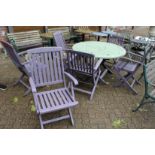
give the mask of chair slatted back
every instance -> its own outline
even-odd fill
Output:
[[[137,53],[131,52],[128,51],[125,57],[133,60],[137,62],[142,65],[145,64],[150,61],[151,56],[153,51],[153,46],[150,44],[149,44],[145,47],[144,54],[143,56]]]
[[[33,31],[18,32],[14,33],[7,33],[7,37],[11,43],[15,45],[17,48],[18,49],[24,49],[26,47],[41,46],[42,44],[42,37],[41,39],[40,34],[38,30],[35,30]]]
[[[0,40],[0,41],[2,45],[6,50],[7,53],[12,61],[19,70],[24,73],[27,73],[25,69],[24,65],[22,65],[19,57],[17,53],[11,44],[8,43],[4,41]]]
[[[56,47],[40,47],[42,48],[37,48],[29,50],[28,49],[29,57],[30,61],[31,75],[36,85],[36,87],[61,83],[64,83],[64,69],[62,55],[62,48]]]
[[[93,76],[94,72],[94,59],[95,59],[94,55],[80,52],[69,50],[67,52],[67,67],[70,73],[71,72],[76,72],[89,75],[92,76]]]
[[[52,28],[48,28],[48,32],[49,32],[53,34],[55,32],[59,31],[67,35],[68,34],[70,33],[70,28],[68,27],[56,27]]]
[[[110,35],[108,38],[108,42],[111,43],[117,44],[118,45],[123,46],[125,39],[124,37],[116,35]]]
[[[134,63],[136,62],[140,64],[143,65],[144,61],[144,57],[138,54],[136,54],[132,52],[127,52],[126,56],[124,57],[129,58],[129,62],[131,60],[132,63]],[[132,62],[132,60],[133,60],[133,61]],[[135,62],[134,62],[134,61],[135,61]]]
[[[67,44],[66,46],[65,40],[63,36],[63,33],[60,31],[56,31],[58,32],[54,32],[53,34],[55,42],[57,47],[62,47],[63,50],[67,49]]]

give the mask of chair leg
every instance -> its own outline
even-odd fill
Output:
[[[74,120],[72,114],[71,108],[68,109],[68,110],[70,117],[72,125],[74,126]]]
[[[126,79],[123,80],[124,84],[128,87],[127,88],[133,92],[133,94],[137,95],[138,94],[136,90],[132,87]]]
[[[94,86],[91,92],[90,100],[92,100],[93,96],[97,86],[98,82],[100,78],[100,72],[94,84]]]
[[[108,84],[108,82],[107,82],[103,79],[106,74],[107,74],[108,70],[109,69],[105,69],[101,75],[100,74],[100,79],[104,84]]]
[[[133,86],[135,82],[134,79],[131,85],[128,81],[132,76],[133,78],[133,74],[129,74],[129,72],[127,75],[123,76],[120,74],[118,70],[116,70],[117,77],[121,80],[119,81],[121,81],[120,86],[123,84],[136,95],[139,94],[137,92],[133,87]]]
[[[42,118],[40,113],[39,115],[39,118],[41,129],[44,129]]]
[[[143,71],[138,79],[139,82],[143,77],[144,75]]]
[[[20,81],[24,78],[24,74],[22,74],[19,78],[13,85],[14,86],[16,86],[19,82],[20,84]]]
[[[24,94],[24,96],[27,96],[31,91],[31,89],[29,87]]]

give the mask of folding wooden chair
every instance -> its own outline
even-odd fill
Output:
[[[89,94],[90,96],[90,100],[92,100],[94,94],[99,80],[100,78],[101,71],[100,68],[100,64],[101,64],[103,59],[99,59],[96,63],[94,55],[80,52],[69,50],[65,53],[67,53],[67,68],[68,72],[75,76],[81,82],[87,84],[93,84],[93,88],[89,91],[78,87],[74,87],[75,90],[78,91]]]
[[[1,43],[4,48],[5,48],[8,55],[12,61],[18,69],[22,74],[19,78],[14,85],[19,84],[17,83],[21,83],[24,87],[28,88],[27,89],[24,95],[26,95],[30,92],[30,88],[29,85],[24,82],[24,77],[28,77],[29,76],[28,72],[29,68],[29,63],[27,62],[22,63],[20,57],[21,56],[25,54],[26,53],[28,52],[22,52],[18,54],[17,53],[13,46],[10,44],[4,41],[0,40]]]
[[[72,124],[74,125],[74,121],[72,115],[71,108],[77,105],[78,103],[75,99],[73,87],[73,82],[76,86],[79,82],[72,76],[68,73],[64,71],[63,56],[62,58],[63,53],[62,48],[58,47],[41,47],[43,48],[39,48],[28,50],[30,61],[30,76],[29,80],[34,98],[35,105],[36,107],[37,113],[39,117],[41,128],[44,128],[44,125],[65,119],[71,119]],[[48,120],[43,119],[43,115],[49,113],[62,110],[63,109],[68,109],[68,114],[64,116],[59,117]],[[63,84],[62,88],[58,88],[53,90],[38,92],[37,89],[39,87],[54,85],[56,85],[57,84]],[[65,76],[70,80],[69,83],[69,87],[67,86]]]

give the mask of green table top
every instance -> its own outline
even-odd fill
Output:
[[[73,50],[86,53],[93,54],[94,54],[96,58],[113,59],[117,58],[122,57],[126,54],[126,50],[122,47],[112,43],[103,42],[95,41],[84,41],[86,42],[81,42],[76,44],[73,46]]]

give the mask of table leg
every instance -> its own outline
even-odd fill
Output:
[[[109,69],[105,69],[102,73],[100,77],[100,79],[104,84],[108,85],[110,83],[108,82],[107,82],[103,79],[106,74],[107,74],[108,70]]]
[[[98,36],[97,39],[97,41],[100,41],[100,36]]]
[[[82,37],[82,41],[85,41],[85,34],[83,32]]]

